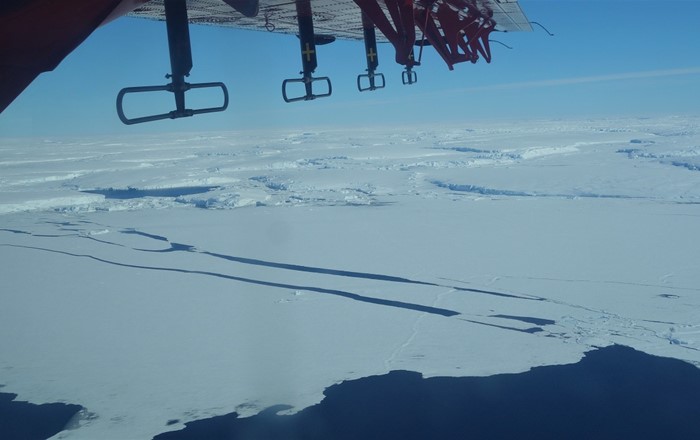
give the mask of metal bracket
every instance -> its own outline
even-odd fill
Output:
[[[394,47],[396,52],[396,62],[409,68],[419,65],[413,56],[413,44],[416,39],[414,12],[414,2],[411,0],[382,0],[383,7],[378,0],[353,0],[372,24],[378,28]]]
[[[486,62],[492,61],[488,38],[490,32],[494,30],[496,24],[490,11],[482,11],[473,0],[423,0],[419,1],[409,0],[353,0],[396,49],[396,63],[406,66],[407,70],[403,75],[404,84],[413,84],[417,79],[410,69],[420,64],[421,59],[420,54],[417,60],[413,57],[413,45],[416,40],[416,26],[424,33],[420,44],[421,52],[427,41],[445,61],[449,69],[453,69],[455,64],[467,61],[475,63],[481,54]]]
[[[357,87],[360,92],[367,91],[372,91],[385,87],[385,80],[384,75],[380,73],[376,73],[376,69],[379,65],[378,58],[376,38],[375,26],[366,13],[362,12],[362,17],[363,29],[367,67],[367,74],[360,74],[357,78]],[[362,85],[362,79],[367,78],[366,87]],[[378,85],[376,79],[381,78],[381,85]]]
[[[410,68],[405,68],[407,69],[402,72],[402,81],[404,85],[411,85],[417,82],[417,75],[415,71],[414,71]]]
[[[140,117],[129,118],[124,114],[123,105],[123,99],[128,94],[149,92],[164,91],[175,93],[177,97],[178,91],[174,90],[173,83],[161,86],[152,86],[130,87],[122,89],[118,94],[117,99],[117,111],[119,118],[124,124],[129,125],[166,119],[173,119],[192,116],[205,113],[220,112],[226,110],[229,100],[228,91],[225,85],[219,82],[193,84],[183,83],[184,88],[181,93],[191,89],[206,88],[221,88],[225,100],[221,106],[198,109],[185,109],[187,108],[178,109],[165,113]]]
[[[327,77],[306,77],[296,79],[287,79],[283,81],[282,93],[284,101],[288,103],[302,101],[308,101],[320,98],[331,96],[332,92],[332,87],[330,79]],[[306,94],[291,98],[288,97],[287,88],[289,83],[300,83],[304,84]],[[319,81],[325,81],[327,84],[327,93],[314,94],[312,84]]]
[[[229,97],[227,88],[223,83],[219,82],[192,84],[185,82],[185,77],[189,76],[193,64],[192,61],[187,12],[186,0],[164,0],[171,68],[172,73],[165,76],[172,82],[161,86],[144,86],[123,88],[118,94],[116,104],[118,116],[123,123],[129,125],[166,119],[173,119],[192,116],[198,114],[224,111],[228,106]],[[126,117],[123,106],[123,99],[127,94],[166,91],[174,94],[176,109],[166,113],[130,118]],[[185,105],[185,92],[191,89],[199,89],[201,88],[220,88],[223,93],[223,105],[216,107],[211,107],[199,109],[187,109]]]
[[[464,0],[446,0],[441,3],[437,3],[424,7],[416,7],[414,12],[418,26],[423,32],[425,37],[443,59],[451,71],[455,64],[465,62],[476,63],[481,53],[487,63],[491,61],[491,54],[488,42],[488,36],[495,26],[495,22],[480,10]]]
[[[282,92],[284,101],[288,103],[292,102],[305,101],[331,96],[332,92],[331,80],[327,77],[320,77],[314,78],[312,75],[317,67],[316,46],[316,39],[313,27],[313,19],[310,0],[297,0],[296,7],[302,63],[303,68],[302,73],[302,78],[284,80],[282,86]],[[304,94],[290,98],[287,92],[289,84],[295,84],[300,83],[304,85]],[[313,83],[322,81],[327,83],[327,92],[318,94],[313,94]]]
[[[385,88],[385,76],[381,73],[371,73],[369,74],[362,74],[358,75],[357,80],[357,87],[360,92],[369,91],[373,91],[377,89]],[[367,79],[366,86],[362,86],[362,81],[365,77]],[[379,85],[376,80],[381,78],[381,84]]]

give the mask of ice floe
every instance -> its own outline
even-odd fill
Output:
[[[84,406],[77,421],[57,438],[146,438],[201,418],[236,413],[243,418],[279,404],[294,413],[319,403],[330,385],[402,369],[434,377],[486,376],[527,371],[538,366],[575,363],[590,349],[618,344],[700,365],[700,251],[695,240],[700,213],[699,118],[672,117],[470,124],[464,126],[185,134],[179,133],[113,138],[1,139],[0,174],[0,382],[20,400],[37,403],[62,401]]]

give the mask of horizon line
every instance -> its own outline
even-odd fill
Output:
[[[504,83],[458,89],[454,89],[450,92],[460,91],[461,92],[474,91],[516,89],[520,88],[545,87],[589,83],[651,78],[700,74],[700,67],[683,68],[643,71],[619,73],[613,74],[587,76],[540,80]]]

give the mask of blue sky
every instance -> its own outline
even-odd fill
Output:
[[[294,36],[191,25],[194,66],[189,82],[225,81],[232,97],[227,112],[125,127],[117,118],[114,101],[119,89],[129,86],[165,84],[164,74],[169,71],[165,23],[124,17],[99,29],[52,72],[42,74],[0,117],[0,137],[148,133],[171,131],[230,130],[276,127],[306,129],[332,127],[437,123],[444,122],[471,125],[480,120],[573,117],[650,116],[669,114],[697,114],[700,109],[700,25],[700,0],[520,0],[520,4],[529,19],[546,25],[556,36],[550,37],[537,27],[533,33],[492,34],[492,38],[514,47],[510,50],[494,43],[492,63],[460,64],[451,72],[432,49],[426,49],[421,66],[417,68],[419,82],[411,87],[401,85],[401,66],[395,65],[392,45],[379,45],[380,69],[387,77],[387,88],[373,92],[358,93],[354,81],[365,68],[362,42],[340,41],[318,48],[319,66],[315,75],[332,77],[334,96],[316,101],[287,104],[281,98],[281,84],[284,78],[297,77],[301,66],[297,40]],[[165,93],[164,111],[170,110],[172,98]]]

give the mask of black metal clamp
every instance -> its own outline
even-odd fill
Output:
[[[357,80],[357,87],[360,92],[377,90],[385,87],[385,79],[383,73],[372,73],[358,75]],[[364,86],[362,85],[363,79],[367,79]],[[382,80],[379,82],[376,80],[378,79]]]
[[[192,116],[198,114],[224,111],[228,107],[229,97],[227,88],[223,83],[217,82],[190,84],[184,81],[193,67],[187,15],[186,0],[164,0],[171,68],[172,73],[165,76],[172,82],[161,86],[143,86],[123,88],[118,94],[116,103],[118,116],[123,123],[129,125],[166,119],[173,119]],[[128,94],[167,91],[174,94],[176,106],[175,110],[159,114],[130,118],[125,115],[123,104],[124,97]],[[201,89],[204,88],[221,88],[223,95],[223,102],[221,106],[196,109],[187,109],[185,105],[185,92],[192,89]]]
[[[372,91],[385,87],[385,79],[383,73],[375,73],[379,63],[378,58],[375,27],[367,15],[363,11],[362,16],[365,50],[367,62],[367,74],[360,74],[357,78],[357,87],[360,92],[367,91]],[[380,86],[377,79],[382,81]],[[364,81],[365,85],[361,85]]]
[[[411,63],[405,65],[405,69],[402,73],[402,83],[405,85],[411,85],[416,83],[418,79],[417,74],[413,69],[414,66],[420,66],[420,60],[415,62],[415,57],[413,48],[411,50],[408,57]]]
[[[284,101],[288,103],[292,102],[313,100],[317,98],[321,98],[331,96],[332,92],[331,80],[327,77],[313,77],[312,75],[317,66],[316,47],[316,39],[313,28],[313,21],[310,0],[301,0],[296,2],[297,18],[299,30],[299,37],[301,50],[303,71],[301,73],[303,78],[288,79],[284,80],[282,86],[282,92]],[[304,85],[304,94],[290,98],[287,92],[289,84],[297,84],[300,83]],[[322,93],[314,93],[313,86],[314,82],[324,82],[328,85],[326,91]]]
[[[417,82],[417,76],[416,72],[409,67],[405,67],[407,68],[402,72],[402,81],[404,85],[411,85]]]

